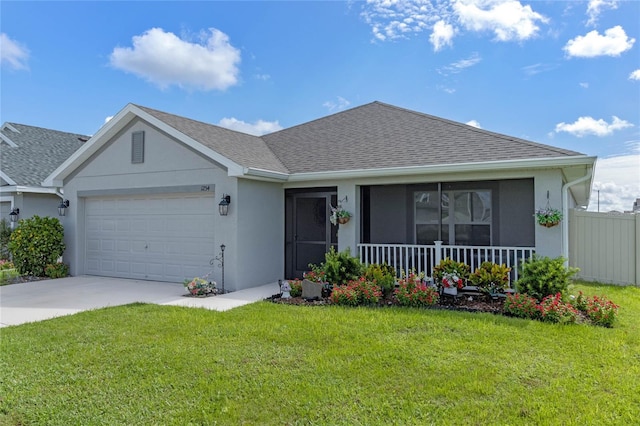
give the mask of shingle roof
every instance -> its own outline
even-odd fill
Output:
[[[537,143],[480,129],[460,123],[397,107],[376,101],[371,103],[261,137],[291,173],[372,169],[447,164],[557,157],[583,155],[577,152]]]
[[[174,115],[142,106],[135,105],[139,108],[184,134],[240,165],[246,167],[250,167],[285,173],[289,171],[267,146],[261,138],[213,125]]]
[[[12,141],[18,147],[13,147],[5,142],[0,142],[0,169],[19,186],[39,186],[44,179],[74,153],[90,136],[70,133],[15,123],[5,123],[0,131],[3,135]],[[14,131],[11,127],[19,132]]]

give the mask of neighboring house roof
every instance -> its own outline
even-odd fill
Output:
[[[0,131],[0,170],[4,179],[11,185],[26,187],[39,187],[44,179],[67,159],[88,140],[88,136],[14,123],[4,123]]]
[[[261,137],[292,174],[349,170],[377,169],[465,163],[478,163],[492,161],[566,157],[584,154],[480,129],[460,123],[378,102],[367,104]]]

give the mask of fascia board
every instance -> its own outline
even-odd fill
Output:
[[[0,178],[2,179],[10,185],[17,185],[16,182],[7,175],[2,171],[0,171]]]
[[[418,166],[378,169],[368,169],[303,173],[293,174],[288,178],[289,182],[335,179],[368,178],[373,177],[390,177],[426,174],[456,173],[520,169],[535,169],[558,168],[569,166],[582,165],[590,166],[594,164],[596,157],[583,155],[580,156],[517,160],[505,160],[475,163],[444,164],[438,165]]]
[[[283,181],[287,181],[290,175],[286,173],[278,172],[273,171],[264,169],[254,168],[249,167],[243,169],[243,175],[252,177],[257,178],[263,178],[267,180]]]
[[[4,186],[0,187],[0,193],[16,193],[20,192],[25,193],[52,194],[57,194],[57,193],[55,188],[48,188],[29,186],[19,186]]]

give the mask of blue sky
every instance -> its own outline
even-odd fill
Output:
[[[473,125],[489,130],[599,156],[590,211],[598,209],[595,199],[600,189],[600,210],[629,210],[640,195],[640,2],[608,0],[569,1],[481,0],[426,0],[207,2],[1,1],[1,63],[0,122],[13,122],[91,135],[129,102],[255,134],[269,133],[376,100]]]

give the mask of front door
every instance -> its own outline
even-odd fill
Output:
[[[333,191],[323,191],[319,192],[291,192],[286,195],[286,239],[285,243],[286,257],[285,273],[287,278],[301,278],[305,272],[310,270],[309,264],[318,264],[325,261],[325,253],[329,251],[332,246],[337,249],[337,227],[330,223],[331,205],[335,206],[337,202],[337,193]]]

